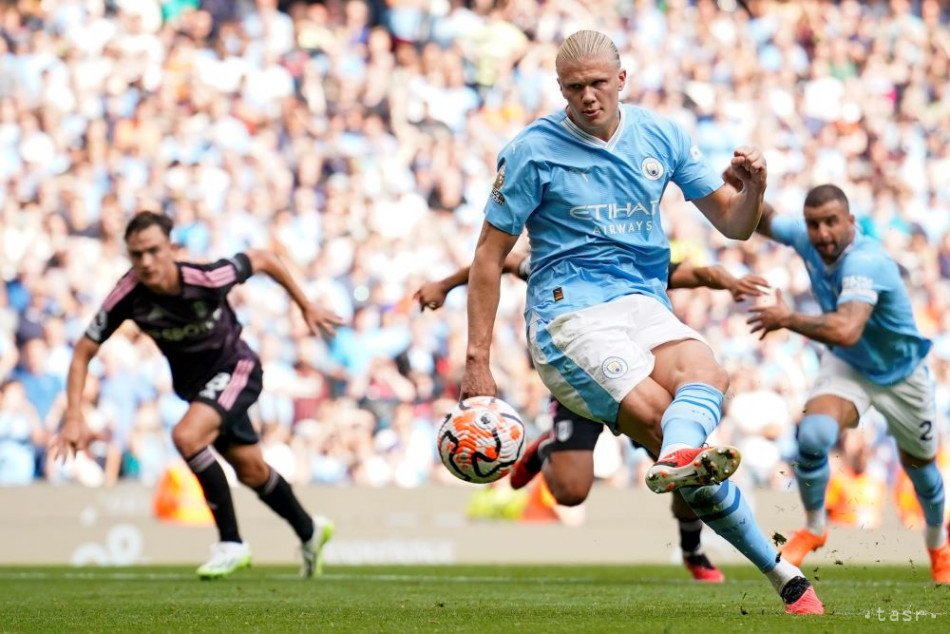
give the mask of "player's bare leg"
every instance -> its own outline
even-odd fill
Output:
[[[548,456],[547,449],[553,439],[553,430],[548,430],[528,444],[522,456],[518,460],[512,470],[510,477],[510,485],[515,490],[523,488],[529,484],[537,474],[541,473],[543,467]]]
[[[546,483],[557,503],[564,506],[577,506],[581,504],[587,499],[594,481],[594,473],[593,452],[581,450],[564,450],[552,452],[544,462],[542,470]]]

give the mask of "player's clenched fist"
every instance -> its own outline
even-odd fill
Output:
[[[765,190],[767,175],[767,168],[765,158],[759,149],[748,146],[743,146],[735,150],[731,163],[730,175],[738,179],[744,187],[749,187],[754,190]]]

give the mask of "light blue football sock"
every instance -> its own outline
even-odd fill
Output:
[[[814,511],[824,508],[826,490],[830,476],[830,467],[828,463],[828,454],[838,438],[839,425],[832,417],[821,414],[812,414],[804,417],[799,425],[797,432],[798,448],[798,456],[793,466],[798,484],[800,497],[806,511]]]
[[[693,448],[702,446],[708,436],[720,422],[723,397],[723,393],[711,386],[701,383],[690,383],[682,386],[677,390],[672,402],[667,408],[661,420],[661,426],[663,434],[660,456],[665,455],[667,446],[683,444]]]
[[[941,474],[934,461],[918,468],[904,468],[913,484],[917,498],[921,505],[927,526],[942,526],[944,519],[944,507],[945,501],[944,486]]]
[[[730,480],[720,484],[697,487],[686,487],[679,489],[684,498],[701,520],[737,549],[763,573],[768,573],[775,567],[779,559],[778,552],[758,526],[751,511],[737,487]]]

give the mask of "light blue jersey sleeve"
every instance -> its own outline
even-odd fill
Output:
[[[807,230],[803,219],[786,215],[774,214],[770,223],[770,231],[773,239],[782,244],[793,247],[798,253],[802,254],[804,249],[810,244],[807,234]]]
[[[673,135],[675,147],[674,159],[677,161],[673,171],[672,180],[682,191],[686,200],[693,201],[709,195],[723,186],[723,181],[705,161],[700,150],[692,141],[688,134],[681,126],[673,124]]]
[[[520,135],[499,152],[497,164],[497,174],[491,190],[486,208],[486,220],[496,228],[512,235],[521,235],[528,218],[540,205],[542,197],[541,164],[533,158],[530,143],[525,140],[524,135]]]
[[[873,253],[857,253],[845,258],[841,270],[841,289],[837,299],[838,306],[847,302],[856,301],[876,305],[878,301],[879,293],[886,291],[889,285],[885,281],[891,282],[890,268],[890,262],[881,255]],[[902,283],[898,278],[897,283]]]

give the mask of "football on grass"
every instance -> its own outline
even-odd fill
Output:
[[[442,462],[453,475],[465,481],[475,483],[490,483],[507,475],[524,450],[524,428],[521,418],[511,406],[497,397],[477,396],[460,401],[446,416],[438,432],[437,441]]]

